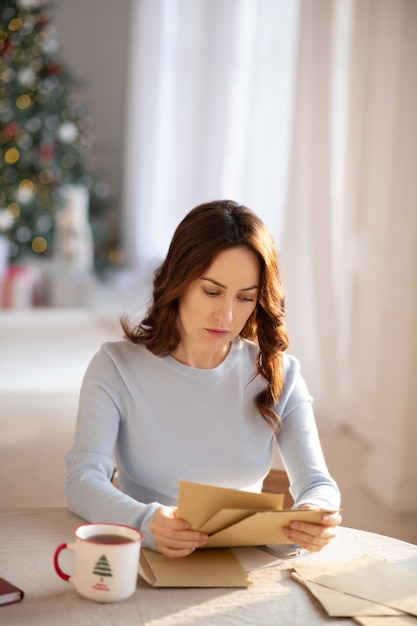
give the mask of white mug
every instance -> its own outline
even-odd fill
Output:
[[[54,556],[54,564],[57,574],[65,580],[74,583],[77,591],[80,595],[98,602],[116,602],[130,597],[136,591],[140,550],[143,538],[141,531],[125,525],[106,523],[93,523],[80,526],[75,531],[75,542],[62,544],[56,548]],[[58,562],[60,553],[66,549],[72,550],[76,556],[74,576],[63,572]]]

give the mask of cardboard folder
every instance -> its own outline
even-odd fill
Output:
[[[189,523],[192,529],[206,532],[210,537],[203,548],[216,548],[273,544],[288,544],[292,543],[283,533],[282,528],[289,525],[292,520],[302,520],[314,523],[320,523],[324,510],[282,510],[283,494],[254,493],[184,481],[180,481],[179,488],[178,515]]]
[[[140,576],[149,584],[154,587],[170,587],[174,588],[201,587],[222,587],[227,588],[246,587],[250,586],[250,578],[234,554],[231,549],[217,549],[206,551],[197,550],[188,556],[181,558],[170,558],[145,548],[141,550],[139,569]]]

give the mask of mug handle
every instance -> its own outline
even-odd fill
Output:
[[[63,543],[56,548],[54,555],[54,565],[56,573],[64,580],[66,581],[70,581],[71,580],[71,576],[65,573],[61,568],[59,564],[59,554],[65,549],[71,549],[73,544]]]

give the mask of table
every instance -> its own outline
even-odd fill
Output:
[[[285,626],[319,626],[337,624],[353,625],[351,619],[329,618],[318,602],[300,585],[290,578],[290,564],[294,557],[285,558],[277,566],[250,573],[254,585],[246,589],[155,589],[139,578],[137,591],[129,600],[114,604],[98,604],[80,597],[72,585],[60,579],[53,569],[53,556],[55,548],[64,541],[72,541],[74,529],[84,521],[64,508],[23,508],[19,509],[0,509],[0,575],[25,590],[23,602],[0,607],[0,623],[9,625],[70,626],[128,626],[132,625],[167,626],[194,626],[245,625],[262,626],[278,624]],[[301,562],[329,563],[347,561],[367,553],[417,571],[417,546],[395,539],[367,532],[341,527],[337,537],[320,553],[303,552],[296,559]],[[66,550],[62,555],[62,565],[70,572],[74,554]]]

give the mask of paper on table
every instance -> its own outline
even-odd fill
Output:
[[[405,615],[394,617],[390,616],[384,617],[354,617],[355,621],[362,626],[416,626],[417,622],[417,619],[411,616]]]
[[[346,564],[334,575],[328,573],[315,576],[311,581],[336,590],[398,609],[417,616],[417,573],[380,559],[367,555]]]
[[[145,548],[141,550],[139,569],[139,573],[144,580],[154,587],[246,587],[250,586],[250,580],[241,564],[230,549],[222,549],[206,551],[196,551],[186,557],[171,559],[157,552]]]
[[[231,549],[245,570],[248,572],[256,570],[275,566],[282,562],[282,558],[278,558],[256,547],[239,547]]]
[[[344,617],[367,616],[404,615],[400,611],[374,602],[325,587],[317,583],[307,580],[310,576],[314,577],[334,568],[332,565],[298,564],[292,567],[296,570],[292,575],[293,578],[308,588],[311,593],[322,605],[330,617]]]
[[[215,549],[207,551],[197,551],[182,559],[170,559],[160,554],[146,548],[142,549],[139,567],[138,571],[142,578],[155,587],[244,587],[249,586],[250,580],[245,573],[258,569],[274,566],[282,562],[283,558],[272,555],[258,548],[252,547],[243,547],[231,549]]]

